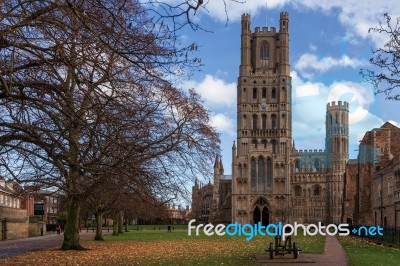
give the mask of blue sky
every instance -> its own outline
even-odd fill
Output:
[[[345,100],[350,102],[350,158],[357,157],[358,142],[367,131],[382,125],[384,121],[390,121],[399,127],[400,119],[399,109],[400,103],[385,101],[383,96],[374,96],[371,85],[362,82],[359,69],[368,67],[368,61],[371,56],[371,49],[381,46],[385,40],[384,36],[368,33],[369,28],[377,25],[379,20],[384,21],[383,14],[387,13],[394,17],[400,16],[400,7],[396,0],[370,1],[349,0],[345,1],[334,0],[326,1],[317,0],[291,1],[280,0],[268,1],[268,9],[265,1],[250,0],[242,4],[227,0],[227,9],[229,21],[227,22],[222,0],[211,0],[206,5],[207,11],[201,10],[194,19],[204,28],[214,32],[193,31],[188,28],[181,32],[181,40],[183,44],[198,43],[199,49],[196,56],[201,58],[204,65],[201,72],[197,73],[190,79],[180,84],[183,88],[195,88],[202,96],[212,115],[212,124],[221,135],[222,156],[226,175],[231,173],[231,149],[233,141],[236,140],[236,82],[238,74],[240,55],[240,15],[245,12],[251,14],[251,28],[267,26],[279,28],[279,14],[283,11],[289,12],[290,48],[290,59],[293,93],[293,136],[297,149],[324,149],[326,102],[334,100]],[[179,0],[168,0],[174,2]]]

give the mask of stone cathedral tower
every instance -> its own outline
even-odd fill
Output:
[[[220,222],[227,223],[234,222],[254,224],[260,222],[264,225],[278,222],[323,223],[340,223],[343,212],[344,200],[343,193],[346,164],[348,160],[349,118],[349,103],[341,101],[328,103],[326,113],[326,127],[325,150],[319,149],[297,150],[292,139],[292,92],[289,61],[289,14],[283,11],[280,15],[280,26],[278,31],[273,27],[255,28],[253,33],[250,29],[250,16],[246,14],[242,15],[241,44],[241,55],[237,91],[237,139],[232,148],[232,176],[225,175],[221,158],[217,156],[214,167],[214,183],[210,216],[210,221],[216,223]],[[202,210],[208,210],[210,201],[203,200]],[[208,194],[204,193],[203,199],[209,199]]]
[[[291,82],[289,60],[289,14],[283,11],[280,15],[280,27],[278,32],[274,27],[261,29],[257,26],[252,33],[250,29],[250,16],[246,14],[242,15],[241,44],[241,60],[237,90],[237,144],[234,143],[232,161],[232,220],[241,223],[255,223],[260,221],[263,225],[280,220],[279,214],[289,208],[290,198],[290,181],[291,171],[290,162],[292,146],[291,103]]]
[[[348,159],[348,147],[349,129],[348,127],[349,123],[348,119],[349,107],[349,103],[340,101],[327,104],[326,123],[326,153],[328,168],[326,179],[326,208],[327,210],[326,221],[338,223],[341,221],[343,196],[342,195],[344,183],[343,177]]]

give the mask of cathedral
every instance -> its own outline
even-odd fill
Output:
[[[306,223],[340,223],[342,218],[344,176],[348,159],[348,134],[349,106],[347,102],[331,102],[326,105],[326,130],[325,149],[313,150],[297,150],[292,137],[292,92],[289,59],[289,16],[287,12],[280,13],[279,30],[273,27],[257,27],[252,32],[250,28],[250,15],[243,14],[241,20],[241,58],[237,83],[237,138],[232,147],[232,176],[225,175],[221,159],[216,157],[214,168],[214,185],[201,186],[196,182],[193,188],[193,218],[203,222],[222,223],[236,222],[253,224],[260,222],[265,225],[279,221],[289,223],[295,222]],[[204,200],[209,205],[205,209]]]

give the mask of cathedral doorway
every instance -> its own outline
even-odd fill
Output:
[[[267,226],[269,223],[269,213],[267,207],[264,207],[262,211],[261,218],[262,227],[263,226]]]
[[[253,214],[253,218],[254,224],[259,224],[257,223],[261,221],[261,213],[259,208],[257,206],[254,210]]]

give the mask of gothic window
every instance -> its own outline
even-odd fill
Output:
[[[273,154],[276,154],[277,152],[277,144],[276,140],[273,140],[271,141]]]
[[[262,143],[265,149],[267,146],[267,141],[266,140],[262,140]]]
[[[260,59],[268,59],[268,46],[266,42],[262,42],[260,48]]]
[[[267,184],[266,184],[268,189],[271,189],[272,187],[272,182],[273,178],[272,177],[273,173],[272,164],[272,160],[271,158],[267,158],[266,162],[267,174],[266,172],[267,180]]]
[[[317,186],[314,186],[313,191],[313,196],[321,196],[321,189],[319,185],[315,185]]]
[[[253,99],[256,99],[257,97],[257,89],[255,88],[253,88]]]
[[[313,172],[317,172],[320,171],[321,165],[319,160],[317,158],[314,162],[313,168]]]
[[[264,160],[261,156],[258,161],[258,190],[259,192],[263,192],[265,188],[265,167]]]
[[[262,206],[267,205],[267,201],[263,198],[259,198],[254,205],[257,205]]]
[[[296,160],[295,165],[295,172],[300,172],[301,168],[301,164],[300,160]]]
[[[273,88],[271,93],[271,97],[272,99],[276,99],[276,90],[277,89]]]
[[[262,91],[262,98],[266,98],[267,92],[266,88],[263,88]]]
[[[302,191],[301,186],[297,185],[296,184],[294,193],[296,197],[301,197],[301,189]]]
[[[262,114],[262,129],[265,130],[266,128],[266,114]]]
[[[255,113],[253,116],[253,130],[257,130],[257,116]]]
[[[203,202],[202,211],[202,215],[209,215],[211,205],[212,197],[210,195],[206,195],[208,196],[204,197]]]
[[[238,177],[241,178],[242,178],[242,166],[240,163],[238,166]]]
[[[277,119],[276,114],[272,114],[271,117],[271,125],[272,129],[276,129],[277,127]]]
[[[336,112],[335,117],[336,121],[335,121],[337,125],[338,123],[338,114]]]
[[[256,181],[257,183],[256,176],[256,162],[254,158],[251,161],[251,191],[254,192],[256,191],[256,186],[257,188]]]
[[[256,149],[257,147],[257,143],[258,143],[256,139],[253,139],[252,142],[253,145],[254,143],[255,147]]]

